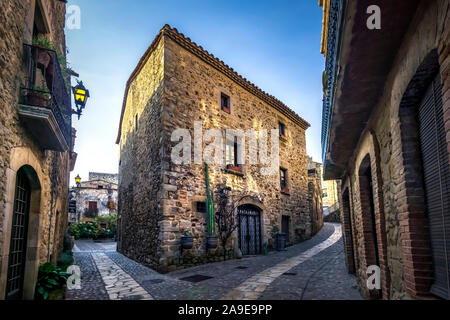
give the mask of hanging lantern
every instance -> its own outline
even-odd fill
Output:
[[[82,81],[77,81],[77,85],[75,87],[71,87],[74,95],[75,104],[77,109],[76,112],[74,109],[73,113],[77,114],[79,119],[82,113],[82,111],[85,107],[88,99],[90,97],[89,92],[84,86]]]

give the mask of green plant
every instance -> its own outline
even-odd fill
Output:
[[[56,47],[54,45],[46,36],[41,34],[36,37],[33,37],[32,42],[35,45],[51,50],[56,51]]]
[[[276,238],[276,234],[279,233],[279,229],[278,226],[273,226],[270,233],[271,233],[271,237],[274,239]]]
[[[98,214],[98,208],[93,209],[87,208],[85,208],[84,212],[84,216],[90,218],[96,218]]]
[[[100,230],[99,229],[97,222],[93,221],[86,221],[88,222],[72,223],[69,228],[69,233],[77,239],[84,238],[95,238],[97,237]]]
[[[69,233],[65,233],[63,241],[63,251],[71,251],[72,247],[71,249],[71,241]]]
[[[60,268],[50,263],[45,263],[39,266],[38,278],[36,286],[36,298],[39,300],[47,300],[51,292],[56,290],[65,288],[69,274],[65,272]]]
[[[63,269],[61,270],[67,270],[68,267],[73,264],[73,255],[72,251],[64,251],[59,258],[57,262],[57,266],[61,268]]]
[[[185,231],[182,231],[183,236],[188,237],[193,237],[193,236],[192,232],[188,230],[183,230]]]

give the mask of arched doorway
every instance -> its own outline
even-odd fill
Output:
[[[378,243],[379,245],[376,229],[376,223],[375,210],[373,186],[371,161],[369,153],[367,154],[362,161],[360,165],[358,174],[359,176],[360,200],[362,218],[362,222],[364,238],[364,249],[366,268],[372,265],[380,267]],[[370,290],[370,298],[374,299],[378,299],[382,297],[381,289],[379,290],[373,289],[375,290]]]
[[[430,230],[434,277],[433,284],[431,288],[431,292],[446,299],[450,299],[450,172],[442,103],[442,89],[439,72],[429,86],[419,106],[418,113],[420,144],[422,159],[425,190],[425,200]]]
[[[251,255],[260,254],[262,250],[261,239],[261,210],[256,206],[249,204],[245,204],[237,207],[238,213],[238,229],[239,247],[243,255]]]
[[[355,254],[353,245],[354,241],[352,231],[353,229],[350,208],[350,204],[349,191],[347,187],[342,195],[342,211],[344,223],[344,240],[346,251],[346,255],[347,267],[349,274],[355,274],[357,266],[355,262]]]
[[[6,288],[6,299],[21,299],[23,295],[23,289],[25,272],[26,258],[26,253],[28,234],[28,226],[31,198],[31,186],[23,166],[17,173],[15,191],[13,216],[11,229],[9,257],[8,262],[8,270]]]

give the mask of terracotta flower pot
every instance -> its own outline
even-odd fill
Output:
[[[240,172],[242,172],[242,167],[240,166],[231,165],[227,165],[227,169],[231,171],[238,172],[242,173]]]
[[[42,93],[34,91],[30,91],[27,95],[27,101],[29,105],[43,107],[47,107],[48,105],[48,100],[49,102],[48,96]]]

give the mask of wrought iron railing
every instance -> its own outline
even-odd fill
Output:
[[[72,139],[71,134],[71,103],[70,94],[63,76],[57,54],[55,51],[33,45],[24,44],[24,60],[27,72],[27,78],[21,90],[21,103],[27,105],[43,107],[51,110],[61,130],[68,145],[71,146]]]

